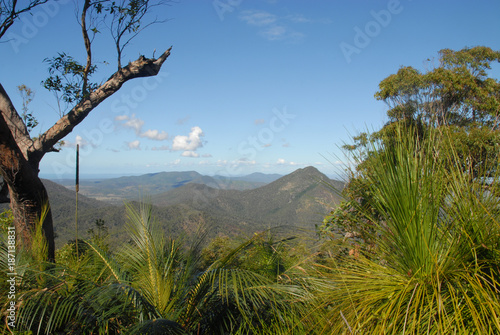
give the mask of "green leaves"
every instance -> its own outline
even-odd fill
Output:
[[[341,238],[331,233],[347,232],[344,239],[353,242],[342,247],[352,248],[349,253],[337,253],[333,262],[322,261],[324,276],[335,288],[318,297],[318,304],[326,309],[327,326],[320,333],[336,333],[459,334],[477,333],[494,335],[500,331],[500,295],[498,258],[500,250],[500,200],[499,185],[500,141],[498,129],[500,122],[500,81],[487,77],[492,62],[500,62],[500,52],[483,46],[456,51],[441,49],[439,66],[424,72],[406,66],[381,82],[375,97],[388,103],[390,121],[382,130],[370,135],[363,133],[355,139],[355,145],[346,146],[357,165],[343,194],[347,200],[327,218],[320,228],[336,242]]]
[[[449,69],[460,67],[466,67],[473,75],[484,79],[487,75],[486,69],[487,70],[491,69],[491,63],[495,61],[500,61],[500,51],[495,51],[490,48],[482,46],[478,46],[473,48],[465,48],[459,51],[455,51],[448,49],[444,49],[439,52],[442,65],[444,68]]]
[[[475,47],[454,51],[446,49],[440,51],[440,66],[423,73],[411,67],[403,67],[395,74],[389,76],[380,83],[379,90],[375,95],[376,99],[385,101],[390,108],[388,112],[391,121],[408,120],[421,120],[429,125],[468,125],[472,123],[476,123],[490,127],[497,126],[500,107],[500,81],[488,77],[487,70],[491,69],[491,63],[500,61],[500,51],[495,51],[486,47]]]
[[[17,87],[23,101],[22,112],[21,116],[27,128],[28,132],[29,132],[38,125],[38,121],[35,117],[29,110],[29,105],[32,101],[34,97],[35,92],[25,85],[24,84]]]
[[[43,61],[49,64],[49,68],[48,70],[50,75],[46,80],[42,81],[42,85],[48,90],[55,93],[56,97],[61,99],[68,105],[73,104],[78,102],[99,86],[94,83],[88,84],[84,90],[83,84],[87,76],[91,76],[97,69],[96,65],[91,66],[88,75],[85,71],[85,66],[76,61],[74,58],[64,53],[59,53],[58,56],[51,58],[47,58]]]
[[[335,288],[320,298],[318,303],[332,308],[326,313],[331,327],[323,327],[323,333],[336,334],[346,330],[348,324],[353,333],[444,334],[454,333],[461,334],[473,333],[494,334],[499,332],[500,295],[498,257],[500,242],[500,200],[494,191],[498,186],[499,175],[495,173],[492,178],[471,178],[470,172],[463,168],[446,128],[429,129],[424,136],[414,137],[415,131],[397,123],[392,143],[374,145],[370,150],[373,154],[370,171],[365,176],[371,197],[367,198],[368,208],[375,208],[380,217],[373,217],[371,212],[358,208],[369,220],[378,237],[376,250],[338,259],[325,275]],[[489,171],[497,171],[499,161],[491,160],[487,163],[496,165]]]
[[[249,334],[288,333],[295,327],[302,330],[300,315],[304,312],[306,293],[302,286],[292,283],[293,274],[282,267],[283,246],[288,239],[275,241],[269,234],[266,240],[261,233],[232,248],[204,268],[200,268],[201,260],[199,240],[188,245],[164,235],[158,223],[152,215],[152,207],[141,203],[138,207],[127,206],[128,221],[126,225],[130,240],[113,255],[99,247],[100,241],[86,242],[86,251],[81,252],[78,259],[65,255],[67,265],[56,265],[49,268],[37,268],[37,264],[28,264],[22,276],[23,286],[20,290],[20,328],[38,333],[70,333],[79,330],[86,334],[124,333],[131,334]],[[243,253],[249,257],[246,268],[234,261]],[[255,266],[264,265],[262,269],[250,266],[255,258]],[[98,228],[103,226],[102,222],[96,222]]]

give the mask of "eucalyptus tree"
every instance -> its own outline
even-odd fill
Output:
[[[164,62],[170,54],[171,48],[167,49],[157,58],[148,58],[141,56],[125,66],[121,66],[123,50],[133,38],[147,26],[162,21],[155,17],[151,18],[147,15],[154,6],[163,5],[164,1],[134,0],[111,1],[105,0],[84,0],[79,11],[79,20],[86,59],[84,63],[78,62],[75,57],[62,53],[46,60],[49,66],[49,77],[43,81],[44,87],[53,92],[62,103],[69,108],[61,110],[61,118],[48,129],[35,138],[29,134],[30,121],[36,120],[34,114],[20,115],[4,87],[0,83],[0,171],[9,189],[10,202],[14,217],[18,238],[22,244],[30,245],[36,219],[41,216],[42,205],[49,203],[46,190],[39,177],[39,165],[45,154],[59,150],[56,145],[105,100],[118,91],[124,83],[136,78],[154,76],[158,74]],[[117,70],[106,80],[101,83],[93,82],[91,77],[97,75],[97,67],[94,61],[92,43],[100,31],[102,21],[110,28],[117,52]],[[27,13],[35,6],[40,6],[49,1],[33,0],[22,9],[16,7],[17,1],[10,2],[10,12],[2,5],[0,13],[0,37],[5,36],[5,32],[14,24],[21,14]],[[52,219],[50,210],[43,224],[43,230],[48,243],[48,259],[54,259],[54,237]]]
[[[437,65],[432,68],[433,61],[429,59],[427,63],[432,67],[424,72],[410,66],[402,67],[396,73],[385,78],[379,85],[379,90],[375,95],[376,99],[384,101],[389,107],[387,114],[391,122],[407,119],[424,122],[424,124],[436,126],[449,125],[468,126],[476,124],[496,129],[500,126],[500,80],[490,77],[491,64],[500,62],[500,52],[484,46],[478,46],[457,51],[446,49],[440,50]]]
[[[440,50],[438,60],[427,59],[427,69],[423,71],[410,66],[401,67],[395,74],[390,75],[381,81],[374,98],[387,103],[388,123],[380,130],[370,134],[363,133],[353,138],[355,143],[343,146],[348,153],[364,155],[357,158],[357,166],[350,171],[350,178],[344,192],[346,201],[326,219],[321,229],[325,232],[337,229],[339,225],[349,232],[359,235],[364,240],[370,240],[371,223],[357,210],[361,207],[372,212],[376,217],[376,210],[369,207],[367,200],[371,197],[369,176],[372,172],[372,167],[381,156],[371,150],[370,141],[378,141],[388,148],[398,144],[395,129],[403,124],[411,127],[415,141],[428,135],[430,129],[439,129],[448,139],[439,151],[442,158],[456,156],[460,158],[449,162],[448,167],[458,163],[471,179],[486,178],[496,175],[500,150],[500,80],[492,76],[492,65],[500,62],[500,52],[484,46],[477,46],[456,51],[448,49]]]

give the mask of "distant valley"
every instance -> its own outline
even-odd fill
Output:
[[[231,235],[251,234],[272,227],[286,225],[305,230],[314,236],[314,228],[336,205],[341,200],[337,194],[344,186],[342,182],[332,180],[313,167],[307,167],[283,176],[256,173],[248,176],[233,178],[203,176],[196,172],[165,172],[136,176],[99,180],[81,180],[78,207],[79,236],[85,238],[87,231],[97,219],[105,220],[113,243],[118,244],[126,239],[125,223],[127,219],[124,203],[136,202],[142,199],[152,204],[155,217],[162,224],[165,234],[191,236],[202,226],[207,232],[207,237],[211,238],[220,234]],[[63,181],[62,185],[48,180],[44,180],[50,198],[58,247],[75,236],[75,201],[74,180]]]
[[[122,204],[124,200],[129,200],[136,199],[143,195],[153,195],[166,192],[178,188],[187,184],[199,184],[206,185],[214,189],[235,190],[246,190],[261,187],[282,177],[281,175],[273,174],[254,173],[246,176],[235,177],[215,176],[205,176],[193,171],[185,172],[163,172],[147,174],[139,176],[125,176],[117,178],[105,179],[84,179],[80,180],[80,194],[96,199],[116,204]],[[74,190],[75,184],[75,179],[58,181],[58,183],[70,189]]]

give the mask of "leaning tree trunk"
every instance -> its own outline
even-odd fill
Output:
[[[22,242],[21,247],[28,248],[32,245],[32,239],[37,222],[42,216],[43,206],[49,206],[48,198],[46,190],[42,182],[38,176],[38,162],[28,162],[21,151],[12,134],[4,117],[0,113],[0,171],[9,189],[10,203],[14,218],[16,229],[17,240]],[[50,207],[46,207],[49,211],[42,223],[42,229],[47,243],[48,251],[47,257],[50,262],[54,260],[55,247],[54,242],[54,234],[52,220],[50,213]]]
[[[25,247],[29,248],[32,244],[32,239],[34,235],[34,229],[41,219],[43,235],[47,244],[47,258],[50,262],[55,260],[55,250],[53,224],[49,201],[45,187],[38,176],[34,175],[18,183],[16,187],[9,187],[10,203],[16,228],[16,234],[20,234],[20,239],[25,243]],[[45,215],[41,214],[45,210]]]

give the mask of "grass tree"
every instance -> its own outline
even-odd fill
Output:
[[[344,257],[322,271],[331,284],[331,289],[321,290],[317,295],[317,306],[327,311],[326,322],[320,322],[315,326],[323,334],[497,334],[500,330],[500,274],[498,264],[500,221],[498,185],[498,178],[470,178],[470,173],[461,168],[460,156],[453,154],[453,148],[441,150],[452,142],[447,134],[432,129],[425,137],[414,136],[415,132],[402,126],[395,127],[394,140],[390,145],[371,143],[370,153],[376,156],[371,162],[370,172],[366,177],[370,186],[369,208],[376,209],[377,217],[370,216],[373,211],[359,208],[375,231],[376,249]]]

